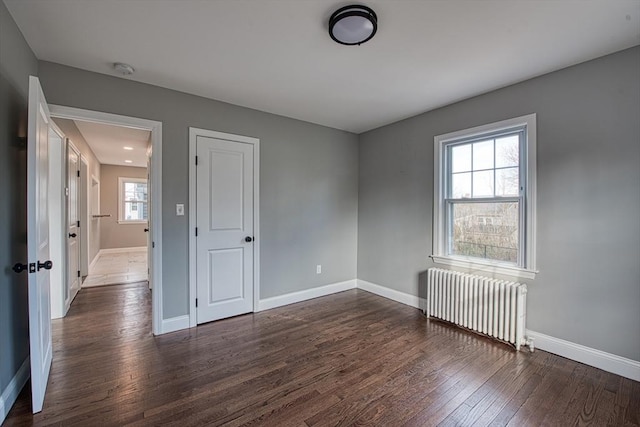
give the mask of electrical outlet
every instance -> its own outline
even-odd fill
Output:
[[[321,274],[322,270],[322,266],[321,265],[317,265],[316,268],[316,274]]]
[[[176,215],[179,216],[184,216],[184,204],[176,204]]]

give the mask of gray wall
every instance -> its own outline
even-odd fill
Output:
[[[147,168],[120,166],[103,164],[101,168],[100,183],[100,214],[109,214],[112,216],[99,219],[100,224],[101,234],[100,249],[135,247],[147,246],[147,235],[143,230],[149,226],[141,223],[127,224],[118,224],[118,217],[119,210],[118,201],[118,177],[139,178],[147,179]]]
[[[39,62],[39,72],[45,94],[49,103],[163,121],[163,274],[164,318],[170,318],[188,313],[188,279],[187,262],[188,252],[188,215],[176,217],[175,203],[188,203],[188,130],[189,126],[261,138],[260,200],[261,298],[265,298],[356,278],[358,140],[356,135],[304,122],[115,77],[85,71],[47,62]],[[323,274],[315,275],[316,264],[323,264]]]
[[[427,257],[432,251],[433,136],[531,113],[537,113],[537,153],[538,217],[537,250],[539,275],[530,283],[528,297],[528,329],[632,359],[640,362],[640,215],[640,46],[429,112],[361,135],[359,155],[359,188],[358,278],[418,296],[418,275],[433,265]]]
[[[27,124],[28,80],[29,75],[37,75],[38,67],[37,60],[10,16],[3,2],[0,0],[0,195],[0,259],[3,267],[0,273],[0,393],[3,392],[29,353],[28,330],[27,273],[15,274],[10,268],[15,262],[27,262],[26,237],[26,146]]]
[[[96,156],[82,134],[77,127],[74,121],[55,117],[54,121],[67,137],[84,157],[87,161],[88,167],[87,186],[90,194],[91,184],[91,176],[100,177],[101,170],[101,166]],[[89,250],[88,263],[90,264],[97,254],[100,248],[101,231],[98,220],[91,220],[88,225],[89,235]],[[91,215],[91,200],[88,198],[89,208],[89,212]],[[81,218],[81,228],[86,221]]]

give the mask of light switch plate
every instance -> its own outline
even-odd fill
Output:
[[[176,215],[179,216],[184,216],[184,204],[176,204]]]

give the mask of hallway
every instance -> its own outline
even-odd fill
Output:
[[[89,274],[82,283],[83,288],[108,285],[134,283],[148,280],[148,274],[147,249],[143,250],[135,248],[132,250],[123,250],[116,253],[100,253],[94,265],[90,267]]]

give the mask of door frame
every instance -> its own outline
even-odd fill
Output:
[[[49,107],[52,117],[76,120],[90,121],[96,123],[128,127],[150,131],[153,154],[151,161],[151,177],[153,196],[151,207],[153,220],[150,226],[153,238],[152,247],[148,249],[153,261],[153,270],[149,276],[149,281],[153,280],[152,305],[152,331],[155,336],[172,331],[163,325],[162,250],[162,122],[151,120],[71,107],[50,104]]]
[[[51,138],[49,142],[49,152],[50,160],[49,181],[50,189],[53,182],[56,189],[50,192],[50,201],[55,199],[59,203],[52,208],[51,201],[49,208],[50,236],[52,243],[50,255],[54,265],[63,266],[55,273],[56,277],[52,277],[50,285],[51,295],[51,319],[57,319],[65,316],[68,308],[65,291],[68,284],[67,269],[67,220],[68,222],[66,193],[67,181],[67,137],[52,119],[49,129],[60,138],[60,143],[52,145]],[[52,155],[57,157],[56,164],[60,167],[51,167]],[[56,192],[61,198],[55,197]]]
[[[253,281],[253,312],[259,312],[260,288],[260,222],[259,218],[260,206],[259,202],[260,186],[260,140],[257,138],[190,127],[189,132],[189,200],[188,204],[189,216],[188,220],[189,226],[189,327],[197,326],[196,300],[197,294],[196,255],[197,251],[195,231],[196,223],[196,159],[197,137],[200,136],[213,138],[227,141],[252,144],[254,148],[253,179],[253,204],[254,208],[253,223],[254,234]]]

